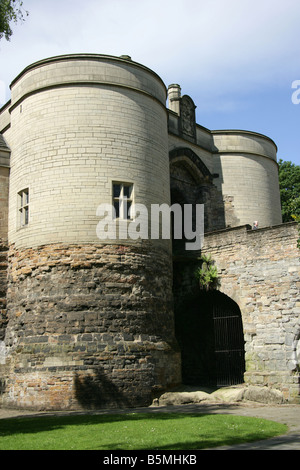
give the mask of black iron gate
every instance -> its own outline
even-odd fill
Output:
[[[213,311],[214,333],[215,352],[216,374],[216,386],[224,386],[235,385],[243,382],[243,377],[245,369],[244,346],[244,338],[241,314],[240,310],[236,303],[226,296],[218,292],[219,293],[215,293],[215,298],[212,304]]]
[[[244,347],[244,338],[242,321],[240,309],[234,301],[224,294],[217,291],[200,293],[193,301],[185,303],[184,307],[175,310],[176,335],[181,349],[182,359],[182,375],[183,383],[213,387],[229,386],[243,383],[245,370]]]

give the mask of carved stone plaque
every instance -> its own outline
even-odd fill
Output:
[[[189,96],[186,95],[181,98],[180,109],[181,132],[187,136],[194,138],[196,137],[195,109],[196,107],[193,101]]]

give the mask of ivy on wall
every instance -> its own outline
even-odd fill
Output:
[[[195,272],[195,276],[199,283],[200,289],[208,291],[209,290],[217,288],[219,283],[218,274],[218,268],[214,265],[214,261],[211,259],[211,255],[201,255],[201,266],[198,267]]]

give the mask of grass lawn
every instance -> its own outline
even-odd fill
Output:
[[[123,414],[52,416],[5,419],[0,420],[0,450],[191,450],[207,448],[222,445],[229,445],[264,439],[283,434],[287,432],[287,426],[264,419],[231,415],[209,414],[150,413],[129,413]]]

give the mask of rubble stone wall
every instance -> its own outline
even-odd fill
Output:
[[[291,402],[298,402],[300,397],[299,384],[299,361],[297,354],[300,332],[300,304],[299,299],[300,277],[300,269],[299,250],[297,246],[298,235],[298,224],[291,223],[263,229],[253,230],[246,226],[222,231],[206,235],[203,252],[210,253],[218,269],[220,284],[220,290],[234,300],[240,307],[242,314],[245,342],[246,364],[245,383],[266,386],[282,391],[285,399]]]
[[[5,341],[7,356],[4,375],[6,381],[2,385],[2,404],[11,407],[41,409],[71,409],[150,405],[156,393],[181,382],[180,356],[174,335],[171,282],[172,271],[170,255],[166,252],[152,250],[147,247],[75,245],[71,246],[53,245],[36,249],[17,250],[11,247],[9,252],[8,297],[8,309],[9,315]]]
[[[7,252],[8,250],[7,243],[0,239],[0,342],[3,341],[7,322],[6,298],[7,286]],[[1,354],[1,348],[0,350],[0,356]],[[1,364],[1,357],[0,362]]]

